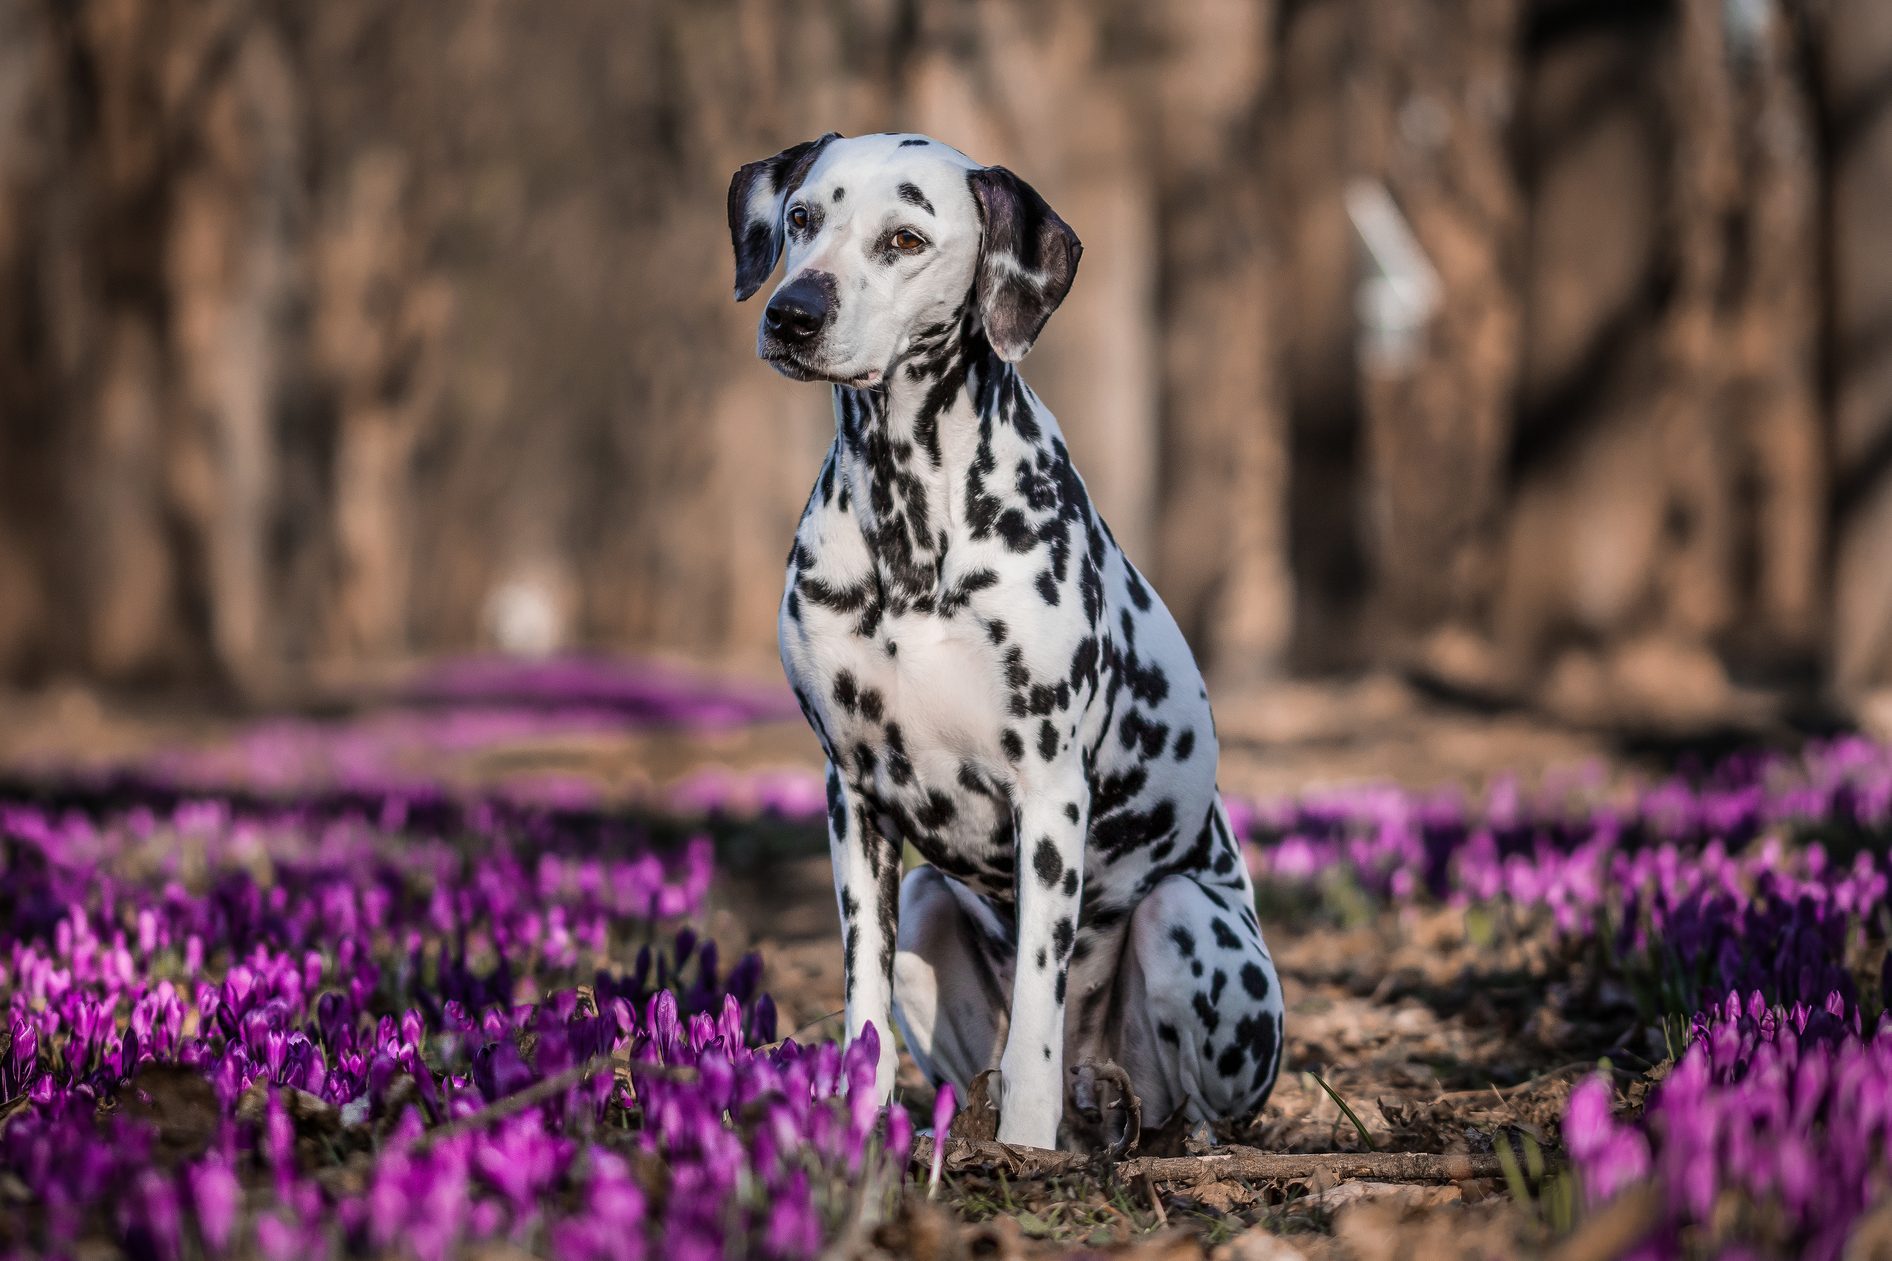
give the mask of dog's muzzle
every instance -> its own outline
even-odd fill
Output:
[[[837,287],[834,275],[827,273],[806,273],[784,286],[772,296],[764,312],[763,323],[766,346],[792,353],[804,351],[814,344],[830,323],[834,309]]]

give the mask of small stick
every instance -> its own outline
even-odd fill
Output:
[[[594,1057],[533,1084],[513,1094],[494,1101],[478,1111],[448,1122],[420,1135],[413,1144],[413,1150],[423,1152],[438,1144],[549,1100],[582,1081],[611,1066],[612,1062],[605,1057]]]
[[[1400,1182],[1452,1182],[1503,1177],[1501,1162],[1494,1154],[1366,1153],[1265,1153],[1251,1148],[1231,1146],[1206,1155],[1191,1157],[1133,1157],[1117,1164],[1114,1171],[1123,1179],[1147,1178],[1153,1183],[1187,1186],[1227,1179],[1270,1180],[1303,1180],[1323,1176],[1335,1182],[1353,1180]],[[1085,1172],[1094,1166],[1091,1154],[1012,1146],[992,1141],[949,1140],[947,1155],[996,1165],[1021,1178],[1049,1178]],[[922,1137],[914,1143],[912,1161],[924,1168],[933,1160],[934,1140]]]
[[[415,1140],[412,1150],[423,1152],[440,1143],[553,1099],[572,1087],[605,1071],[622,1067],[628,1074],[681,1082],[695,1081],[697,1074],[695,1068],[640,1061],[620,1061],[600,1056],[589,1059],[493,1102],[479,1110],[426,1131]]]
[[[1159,1228],[1167,1229],[1169,1223],[1167,1213],[1159,1195],[1154,1181],[1146,1171],[1143,1178],[1147,1194],[1158,1221]]]

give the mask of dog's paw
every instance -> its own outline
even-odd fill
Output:
[[[1120,1160],[1136,1149],[1141,1133],[1141,1104],[1124,1069],[1111,1060],[1085,1059],[1070,1069],[1069,1112],[1074,1133],[1082,1144],[1098,1150],[1109,1160]]]

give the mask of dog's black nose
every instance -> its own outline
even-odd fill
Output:
[[[821,331],[828,321],[832,310],[832,285],[830,277],[806,275],[787,285],[772,297],[765,311],[765,322],[769,332],[785,343],[805,343]]]

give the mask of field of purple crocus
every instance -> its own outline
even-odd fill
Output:
[[[1249,820],[1258,874],[1277,883],[1340,876],[1395,904],[1434,900],[1467,908],[1504,905],[1564,947],[1590,951],[1633,992],[1644,1022],[1662,1030],[1670,1055],[1641,1074],[1598,1073],[1572,1091],[1561,1128],[1581,1207],[1592,1215],[1632,1187],[1645,1197],[1633,1256],[1842,1256],[1863,1230],[1883,1249],[1892,1215],[1892,926],[1887,838],[1892,834],[1892,750],[1860,740],[1839,740],[1790,756],[1746,753],[1701,771],[1614,793],[1580,781],[1550,786],[1530,800],[1504,782],[1472,805],[1452,794],[1348,793],[1260,809]],[[1616,1086],[1631,1082],[1642,1107],[1622,1106]]]
[[[993,1201],[987,1181],[908,1168],[914,1133],[951,1116],[919,1092],[882,1110],[866,1094],[873,1053],[778,1025],[768,954],[725,959],[705,914],[753,817],[818,852],[818,796],[795,774],[699,776],[657,801],[607,803],[568,783],[548,794],[480,793],[385,770],[387,747],[459,746],[598,723],[750,722],[768,703],[725,693],[626,691],[595,667],[522,674],[464,671],[369,724],[278,722],[219,755],[167,753],[125,773],[20,776],[0,793],[0,1256],[287,1257],[522,1253],[551,1256],[796,1257],[927,1249],[874,1227],[939,1203],[967,1221],[1019,1209],[1030,1197]],[[1348,912],[1399,929],[1419,915],[1452,923],[1467,951],[1498,931],[1624,998],[1633,1018],[1559,1102],[1542,1151],[1496,1138],[1517,1174],[1475,1198],[1502,1223],[1500,1252],[1541,1250],[1608,1227],[1634,1256],[1847,1256],[1892,1237],[1892,893],[1892,749],[1851,738],[1644,777],[1576,773],[1523,788],[1502,778],[1477,794],[1360,787],[1247,806],[1239,812],[1278,954],[1299,925]],[[1308,1185],[1268,1185],[1228,1213],[1148,1187],[1127,1207],[1106,1173],[1063,1196],[1095,1195],[1099,1211],[1076,1236],[1035,1217],[1043,1244],[1230,1248],[1265,1230],[1306,1256],[1359,1254],[1331,1212],[1297,1212]],[[1240,1139],[1266,1145],[1269,1115]]]

